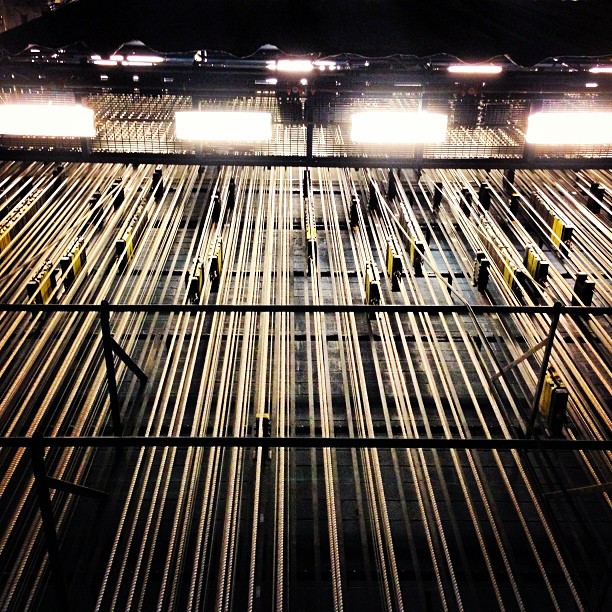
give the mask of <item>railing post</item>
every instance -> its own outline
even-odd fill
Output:
[[[107,379],[111,413],[114,434],[118,436],[122,436],[122,428],[120,411],[114,362],[113,341],[110,328],[110,311],[108,301],[103,300],[101,304],[100,315],[102,334],[103,350],[107,373]]]
[[[34,432],[30,448],[30,454],[35,486],[37,494],[45,538],[48,551],[49,565],[59,610],[69,610],[68,600],[61,561],[58,541],[50,495],[45,463],[44,448],[44,436],[39,432]]]
[[[526,434],[528,438],[532,436],[539,408],[539,404],[547,372],[557,327],[559,322],[562,309],[562,304],[559,302],[554,302],[551,320],[551,326],[549,332],[545,350],[542,361],[537,388],[533,400],[531,413]]]

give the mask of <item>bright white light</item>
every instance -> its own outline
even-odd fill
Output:
[[[274,78],[268,78],[265,80],[266,84],[275,85],[278,83],[278,79]]]
[[[124,60],[124,56],[119,54],[113,54],[115,55],[111,55],[109,59],[118,62],[120,62]]]
[[[126,61],[123,61],[122,64],[123,66],[136,67],[150,67],[154,65],[150,62],[138,62],[134,61],[130,62]]]
[[[93,61],[101,60],[102,59],[100,55],[96,54],[93,55],[89,58]]]
[[[303,86],[306,86],[308,83],[307,79],[304,78],[300,80],[300,84]]]
[[[352,126],[351,137],[354,142],[390,144],[429,143],[444,142],[446,135],[448,117],[443,114],[420,112],[395,112],[361,112],[352,114]]]
[[[176,127],[176,135],[177,139],[213,142],[248,142],[269,141],[272,136],[272,118],[271,113],[258,112],[188,111],[179,111],[175,113]]]
[[[592,144],[603,144],[612,143],[612,112],[587,112],[545,113],[533,113],[528,120],[528,127],[526,135],[526,142],[533,144],[569,145]]]
[[[93,64],[100,66],[116,66],[117,62],[113,60],[107,59],[109,60],[99,59],[98,60],[94,60]]]
[[[272,70],[277,70],[281,72],[308,73],[312,71],[314,67],[313,63],[309,60],[292,60],[282,59],[284,60],[272,61],[267,63],[268,68]]]
[[[93,110],[79,105],[64,106],[60,105],[0,105],[0,134],[24,136],[61,137],[91,137],[95,136],[94,115]]]
[[[448,67],[448,72],[462,74],[498,74],[502,72],[502,67],[498,65],[484,65],[476,64],[472,65],[468,64],[456,64]]]
[[[164,58],[159,56],[151,55],[130,55],[126,58],[129,63],[139,63],[143,62],[155,64],[164,62]]]
[[[590,69],[589,70],[590,73],[599,74],[608,74],[612,73],[612,66],[603,66],[601,67],[594,67]]]
[[[596,88],[598,87],[598,83],[594,82],[589,82],[585,84],[585,87],[590,88]]]
[[[329,70],[335,70],[336,66],[335,62],[330,60],[317,60],[312,63],[316,67],[321,71],[323,71],[329,68]]]

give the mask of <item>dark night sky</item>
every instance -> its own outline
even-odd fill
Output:
[[[448,52],[465,60],[480,60],[506,53],[519,63],[530,65],[552,55],[597,55],[612,54],[612,33],[611,0],[585,0],[578,2],[555,0],[187,0],[81,0],[76,3],[1,35],[0,46],[13,52],[23,49],[29,42],[57,48],[82,40],[97,52],[108,53],[130,39],[139,39],[158,51],[186,51],[200,48],[228,51],[240,56],[248,55],[265,43],[274,44],[289,53],[321,52],[325,54],[348,52],[377,56],[401,53],[422,56]]]

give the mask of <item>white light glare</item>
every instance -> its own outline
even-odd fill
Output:
[[[161,63],[165,60],[163,57],[152,55],[130,55],[126,57],[127,61],[131,63],[147,63],[156,64]]]
[[[354,142],[389,144],[433,143],[444,142],[446,135],[448,117],[443,114],[423,112],[405,112],[399,111],[387,112],[361,112],[352,114],[352,126],[351,137]]]
[[[598,144],[612,143],[612,112],[583,112],[549,113],[538,112],[531,115],[528,120],[528,127],[526,135],[526,142],[533,144],[565,145]]]
[[[590,73],[597,74],[612,74],[612,66],[604,66],[600,67],[594,67],[590,69],[589,70]]]
[[[124,60],[124,56],[119,54],[112,54],[109,59],[113,61],[120,62]]]
[[[95,136],[94,115],[93,110],[79,105],[32,105],[0,105],[0,134],[24,136],[59,137],[91,137]]]
[[[215,142],[248,142],[269,141],[272,136],[272,118],[271,113],[258,112],[194,111],[179,111],[175,113],[176,129],[176,138],[185,140]]]
[[[467,74],[498,74],[502,72],[502,66],[497,65],[467,64],[456,64],[448,67],[448,73]]]
[[[594,82],[587,82],[585,85],[585,87],[590,88],[596,88],[598,87],[598,83]]]
[[[313,62],[313,66],[317,68],[321,71],[326,71],[324,70],[328,69],[332,71],[336,69],[336,64],[334,61],[328,60],[317,60]]]
[[[282,59],[284,60],[271,61],[267,63],[267,67],[272,70],[283,72],[305,73],[310,72],[314,69],[313,63],[309,60],[292,60]]]
[[[99,60],[94,60],[93,64],[100,66],[115,66],[117,65],[117,61],[111,60],[110,59],[106,60],[102,59],[97,59]]]

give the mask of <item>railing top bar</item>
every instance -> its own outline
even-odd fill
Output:
[[[0,448],[27,448],[35,445],[56,448],[110,448],[193,447],[208,448],[212,447],[273,448],[377,448],[414,449],[418,448],[439,449],[513,450],[557,450],[574,451],[583,450],[612,451],[612,441],[585,440],[545,439],[533,438],[529,439],[447,438],[352,438],[328,437],[175,437],[125,436],[51,437],[0,437]]]
[[[216,304],[194,305],[152,304],[109,304],[108,311],[115,313],[125,312],[138,313],[212,313],[216,312],[235,313],[267,313],[371,313],[375,312],[388,313],[466,313],[470,310],[476,314],[493,313],[503,314],[520,313],[534,314],[541,313],[551,313],[555,306],[475,305],[469,307],[464,305],[380,305],[374,306],[357,304],[345,305],[251,304]],[[47,313],[61,312],[72,313],[101,313],[103,306],[96,304],[17,304],[0,303],[0,312],[18,312]],[[561,313],[572,315],[612,315],[612,307],[593,307],[561,306]]]

